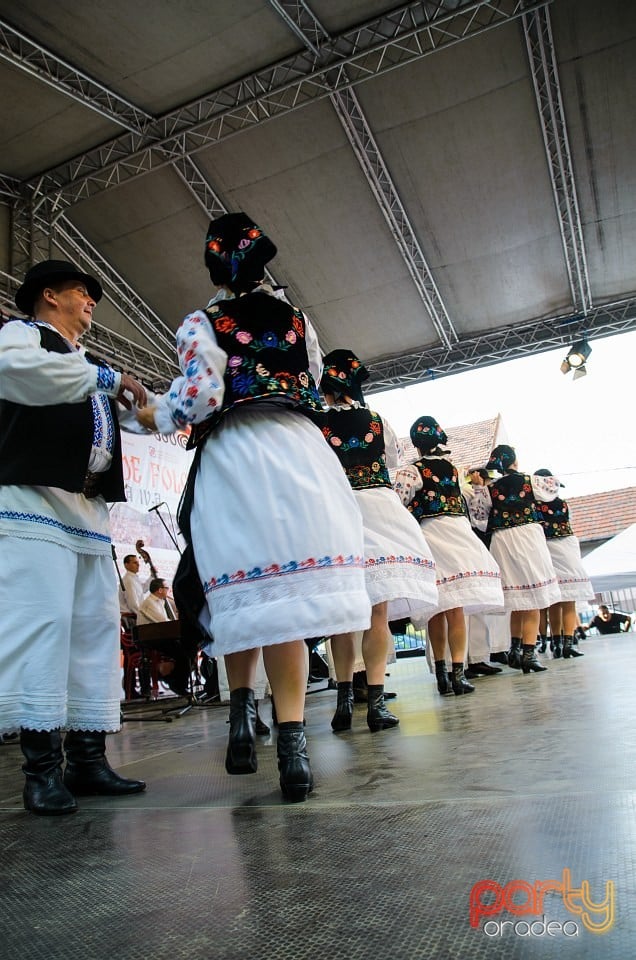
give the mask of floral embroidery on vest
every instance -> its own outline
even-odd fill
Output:
[[[569,508],[566,501],[557,498],[549,503],[541,503],[537,504],[538,516],[544,530],[545,535],[547,539],[552,539],[572,536],[573,532],[569,518]]]
[[[408,510],[419,520],[438,515],[466,515],[467,511],[464,499],[461,494],[457,470],[449,461],[442,458],[422,458],[413,464],[419,472],[423,483],[422,488],[411,501],[408,505]]]
[[[381,417],[376,413],[364,407],[348,407],[344,409],[332,409],[326,413],[326,424],[322,427],[326,441],[339,458],[351,486],[355,490],[385,486],[392,487],[385,460],[384,432]]]

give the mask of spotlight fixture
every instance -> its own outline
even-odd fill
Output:
[[[573,379],[577,379],[588,374],[585,365],[591,353],[592,349],[586,340],[582,340],[574,343],[569,349],[566,356],[560,366],[561,372],[564,374],[574,371]]]
[[[585,339],[574,344],[569,350],[566,358],[571,368],[579,368],[585,364],[591,352],[591,348]]]

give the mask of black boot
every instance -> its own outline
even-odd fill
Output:
[[[351,729],[353,712],[354,698],[353,687],[352,682],[346,681],[337,683],[337,704],[335,713],[331,721],[332,729],[337,732]]]
[[[538,652],[545,653],[547,648],[547,635],[538,635]]]
[[[268,736],[270,733],[270,729],[268,725],[263,722],[260,716],[259,711],[259,704],[258,700],[255,700],[255,734],[259,736]]]
[[[561,658],[562,654],[562,650],[561,635],[553,637],[552,646],[553,658],[557,659]]]
[[[508,654],[508,665],[512,668],[517,669],[521,669],[522,663],[521,664],[522,656],[522,639],[513,637],[511,640],[511,647]]]
[[[461,662],[452,664],[451,684],[452,690],[455,695],[460,695],[474,692],[475,687],[466,680],[464,672],[464,666]]]
[[[114,796],[122,796],[142,792],[147,787],[144,781],[124,778],[112,770],[105,755],[106,732],[102,731],[79,731],[71,730],[66,735],[64,745],[67,763],[64,775],[64,784],[75,794],[79,796],[93,795]]]
[[[446,668],[446,664],[444,660],[435,661],[435,672],[437,683],[437,688],[440,695],[446,695],[452,693],[452,689],[449,678],[449,675]]]
[[[388,711],[385,704],[384,697],[384,689],[383,685],[369,685],[368,690],[368,700],[367,723],[371,732],[375,732],[399,725],[399,719]]]
[[[20,746],[25,759],[22,769],[26,777],[26,782],[23,793],[24,808],[34,814],[48,816],[69,814],[77,812],[78,805],[74,797],[64,784],[62,774],[63,757],[60,731],[37,731],[23,728],[20,732]]]
[[[508,656],[507,652],[503,651],[499,651],[490,654],[489,659],[491,663],[500,663],[504,665],[508,666]]]
[[[563,658],[568,659],[571,657],[581,657],[585,655],[574,647],[573,637],[568,635],[564,635],[563,642]]]
[[[368,699],[368,688],[366,671],[358,671],[353,674],[353,681],[352,681],[354,700],[355,703],[366,703]]]
[[[547,670],[547,667],[543,666],[539,661],[536,652],[536,648],[534,644],[526,645],[522,645],[522,658],[521,667],[525,675],[531,672],[542,672]]]
[[[277,746],[278,767],[280,775],[280,785],[284,799],[292,802],[301,802],[305,800],[313,787],[313,778],[310,767],[305,734],[302,722],[281,722],[279,726]]]
[[[249,774],[257,771],[257,761],[255,749],[255,736],[256,710],[254,696],[254,691],[248,688],[238,688],[230,693],[230,732],[225,764],[226,770],[229,774]]]

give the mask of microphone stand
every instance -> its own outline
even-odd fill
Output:
[[[169,528],[161,514],[158,509],[160,505],[150,508],[147,512],[155,512],[162,524],[164,528],[175,548],[181,555],[183,551],[179,545],[177,540],[173,533]],[[172,516],[171,519],[172,522]]]

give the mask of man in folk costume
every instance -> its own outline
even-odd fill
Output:
[[[117,405],[144,404],[147,394],[141,384],[89,356],[79,344],[80,337],[90,329],[93,309],[103,293],[98,282],[67,261],[49,260],[31,267],[15,297],[17,308],[32,320],[7,322],[0,332],[0,607],[3,612],[3,641],[0,653],[0,731],[19,731],[25,772],[24,805],[27,810],[44,816],[76,812],[76,794],[126,795],[144,790],[144,781],[124,779],[111,769],[105,755],[105,736],[120,728],[120,631],[117,583],[112,556],[107,502],[125,500]],[[61,729],[68,730],[62,748]],[[133,416],[130,428],[140,430]]]

